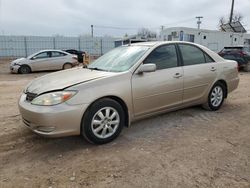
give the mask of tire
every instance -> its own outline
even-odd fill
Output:
[[[29,66],[25,65],[21,65],[19,69],[18,70],[19,73],[22,74],[27,74],[31,73],[31,68]]]
[[[226,95],[226,87],[223,83],[219,82],[218,82],[214,84],[214,85],[210,91],[208,97],[207,103],[202,105],[203,107],[204,108],[208,110],[213,111],[219,110],[223,103]]]
[[[244,71],[246,72],[250,72],[250,60],[243,68]]]
[[[63,70],[69,69],[73,67],[71,63],[65,63],[63,66]]]
[[[122,107],[119,103],[114,100],[108,98],[104,98],[99,100],[92,104],[83,117],[81,128],[81,133],[85,138],[88,141],[95,144],[104,144],[110,142],[119,136],[125,124],[125,115]]]

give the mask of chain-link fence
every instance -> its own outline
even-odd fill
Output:
[[[70,37],[58,36],[54,37],[36,36],[8,36],[2,35],[4,36],[0,36],[0,58],[9,58],[26,57],[35,52],[46,49],[59,49],[61,50],[72,49],[84,51],[93,56],[99,56],[105,53],[115,47],[114,40],[115,42],[116,38],[108,37]]]

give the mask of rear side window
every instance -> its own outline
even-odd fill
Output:
[[[182,55],[184,66],[199,64],[207,63],[212,62],[214,62],[214,60],[200,49],[197,47],[190,45],[183,44],[179,44],[179,47]]]
[[[144,64],[148,64],[151,63],[156,64],[157,70],[165,69],[175,67],[179,66],[178,65],[177,55],[175,45],[165,45],[157,48],[153,51],[149,55],[144,62]]]
[[[65,54],[60,52],[54,51],[52,53],[52,57],[59,57],[67,55]]]
[[[206,63],[216,62],[212,59],[212,58],[205,53],[204,54]]]

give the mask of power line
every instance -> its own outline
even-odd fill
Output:
[[[176,24],[183,23],[195,20],[192,18],[188,18],[190,19],[187,19],[175,22],[164,24],[162,25],[164,26]]]
[[[136,30],[140,27],[125,27],[111,26],[98,25],[94,25],[95,28],[112,29],[123,30]]]
[[[176,24],[183,23],[191,21],[193,21],[193,18],[188,18],[190,19],[180,20],[182,21],[173,22],[165,24],[161,24],[160,26],[150,27],[141,26],[139,27],[125,27],[115,26],[99,25],[94,25],[92,26],[96,28],[107,29],[122,30],[137,30],[141,28],[157,29],[163,28],[161,27],[164,26]]]

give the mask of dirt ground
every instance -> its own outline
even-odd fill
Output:
[[[240,84],[238,89],[229,95],[222,108],[216,112],[206,111],[199,107],[194,107],[154,117],[135,123],[129,128],[124,128],[118,139],[108,144],[99,146],[89,144],[79,136],[55,139],[44,138],[36,135],[28,130],[23,124],[18,110],[17,103],[20,94],[25,85],[33,79],[47,73],[37,73],[26,75],[16,75],[8,73],[8,63],[0,60],[0,187],[95,187],[99,188],[112,187],[185,187],[232,187],[236,188],[245,187],[250,187],[250,73],[240,72]]]

